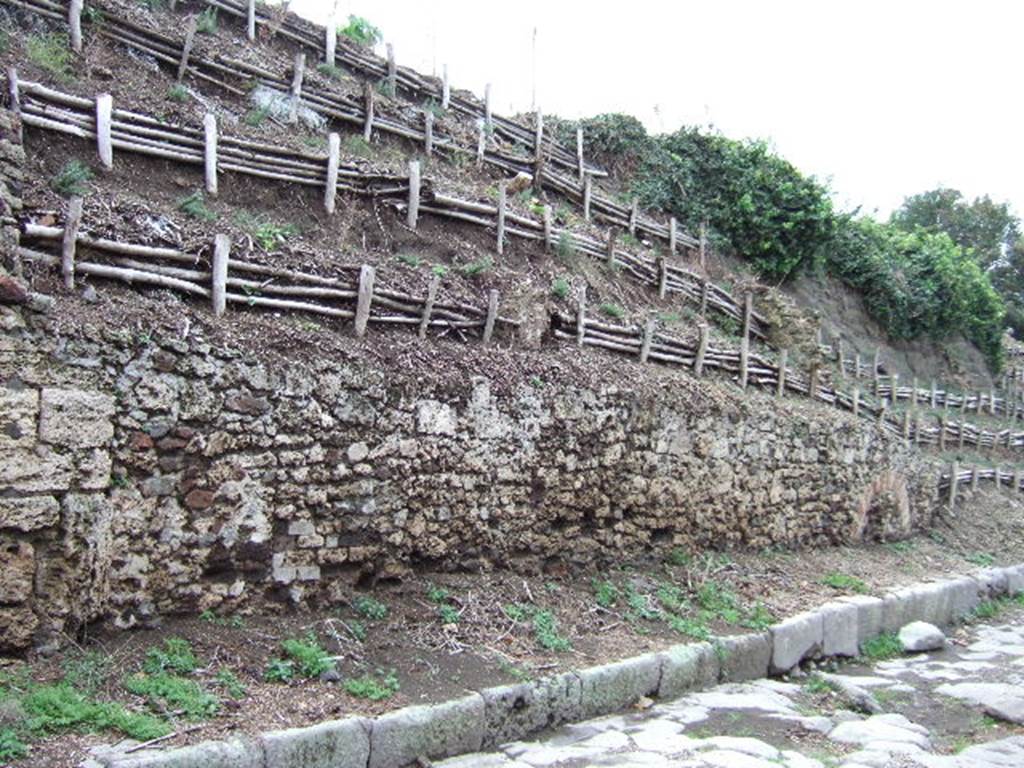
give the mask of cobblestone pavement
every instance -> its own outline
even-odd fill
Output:
[[[587,765],[620,768],[808,768],[825,767],[1024,768],[1024,616],[1019,610],[958,631],[942,650],[900,657],[866,666],[851,662],[829,672],[816,672],[798,681],[763,680],[723,685],[628,714],[600,718],[558,729],[534,741],[505,744],[496,753],[467,755],[435,764],[439,768],[582,768]]]

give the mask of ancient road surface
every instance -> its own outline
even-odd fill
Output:
[[[1017,611],[957,632],[943,651],[901,657],[869,666],[845,665],[834,674],[815,675],[790,682],[771,680],[725,685],[627,715],[606,717],[562,728],[535,741],[506,744],[496,753],[469,755],[434,764],[441,768],[582,768],[587,765],[620,768],[816,768],[874,768],[922,766],[928,768],[1024,768],[1024,656],[1024,612]]]

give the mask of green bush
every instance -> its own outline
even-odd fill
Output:
[[[65,197],[77,197],[84,196],[88,190],[87,183],[93,179],[94,175],[90,167],[77,159],[73,159],[66,162],[59,172],[52,177],[50,183],[51,188],[59,194]]]
[[[362,17],[350,14],[348,18],[348,22],[346,26],[337,28],[338,33],[360,44],[372,47],[380,42],[383,38],[381,30]]]
[[[298,674],[307,678],[314,678],[334,667],[334,661],[320,645],[315,636],[310,633],[304,641],[292,638],[283,641],[281,645],[286,654],[291,658]]]
[[[219,702],[216,696],[204,690],[200,684],[195,681],[164,672],[158,672],[154,674],[139,674],[125,679],[124,686],[129,692],[146,698],[152,706],[163,709],[169,708],[182,712],[191,719],[200,719],[215,715],[219,709]]]
[[[67,36],[62,33],[49,33],[51,34],[29,36],[25,41],[26,54],[29,61],[42,69],[59,81],[67,81],[72,79],[70,44]]]
[[[173,637],[165,639],[162,648],[148,648],[143,664],[143,671],[152,674],[167,671],[180,674],[189,674],[197,669],[197,662],[189,642],[181,638]]]
[[[355,697],[378,701],[386,699],[397,693],[400,687],[398,679],[393,669],[386,674],[378,670],[377,677],[369,674],[362,677],[349,679],[344,682],[344,687],[347,692]]]

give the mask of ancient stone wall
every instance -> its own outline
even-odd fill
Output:
[[[457,385],[419,381],[413,372],[381,372],[358,360],[262,363],[250,354],[214,348],[197,337],[148,338],[117,329],[55,333],[27,313],[0,307],[6,318],[0,344],[0,630],[7,650],[46,641],[52,632],[105,617],[127,627],[166,612],[238,607],[258,601],[290,603],[328,601],[346,593],[361,579],[397,575],[406,567],[557,569],[675,547],[831,543],[905,532],[928,515],[935,497],[936,474],[900,442],[833,410],[753,395],[730,407],[688,406],[672,398],[672,388],[644,397],[619,387],[504,386],[468,375]]]

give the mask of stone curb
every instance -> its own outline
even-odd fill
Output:
[[[878,597],[849,596],[781,621],[765,631],[676,646],[663,651],[525,683],[495,687],[437,705],[407,707],[372,719],[354,718],[263,734],[256,738],[204,743],[165,752],[153,750],[120,759],[112,756],[99,759],[107,768],[404,768],[422,758],[433,760],[469,753],[525,738],[551,727],[626,710],[643,697],[670,699],[723,682],[737,682],[788,672],[805,660],[825,656],[856,656],[863,641],[917,620],[947,626],[969,613],[983,600],[1024,592],[1023,565],[983,569],[967,576],[901,588]]]

